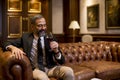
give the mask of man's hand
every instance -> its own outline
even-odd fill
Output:
[[[52,41],[51,40],[50,45],[51,50],[55,52],[56,53],[58,53],[59,52],[58,47],[58,43],[56,41]]]
[[[15,58],[19,59],[23,59],[23,55],[26,55],[22,50],[14,46],[10,45],[6,48],[11,51],[13,56],[15,56]]]

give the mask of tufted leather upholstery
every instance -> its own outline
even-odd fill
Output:
[[[82,43],[84,42],[78,43],[64,43],[60,44],[60,47],[62,51],[63,52],[66,59],[66,63],[69,62],[67,63],[71,62],[76,63],[80,63],[84,61],[98,60],[113,61],[120,61],[118,54],[119,55],[120,55],[119,51],[120,52],[119,48],[120,50],[120,43],[115,42],[111,42],[97,41],[99,42],[94,42],[86,43],[88,42]]]
[[[22,60],[18,60],[16,59],[12,56],[10,51],[2,52],[2,50],[0,50],[0,65],[1,63],[0,68],[0,80],[32,80],[32,74],[29,74],[33,72],[32,71],[31,65],[27,57],[25,55],[24,58]]]
[[[96,42],[90,42],[86,43],[88,42],[72,43],[66,43],[60,44],[60,49],[61,47],[62,51],[64,54],[66,62],[65,65],[72,67],[75,73],[76,79],[77,80],[89,80],[94,77],[100,78],[100,79],[104,80],[108,80],[120,78],[120,62],[119,64],[120,60],[120,43],[114,42],[109,42],[100,41]]]
[[[95,78],[95,77],[99,78],[103,80],[109,80],[116,79],[114,80],[120,79],[120,43],[115,42],[111,42],[99,41],[97,42],[88,42],[70,43],[60,43],[60,47],[62,51],[64,56],[65,56],[66,63],[64,65],[71,67],[74,71],[76,79],[74,80],[90,80],[91,78]],[[30,63],[27,57],[25,55],[23,60],[17,60],[12,57],[10,52],[5,52],[3,53],[1,49],[0,51],[0,80],[32,80],[32,71]],[[56,80],[55,78],[51,78],[51,80]],[[4,54],[5,53],[7,54]]]

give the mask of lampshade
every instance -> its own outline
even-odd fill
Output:
[[[69,26],[69,29],[80,29],[80,27],[77,21],[76,22],[75,20],[71,22]]]

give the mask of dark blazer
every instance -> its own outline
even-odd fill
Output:
[[[3,49],[6,50],[6,46],[11,45],[13,45],[19,48],[23,48],[23,50],[26,54],[30,61],[30,54],[32,46],[32,43],[34,38],[33,33],[24,33],[21,38],[14,40],[5,42],[3,46]],[[61,55],[61,59],[56,59],[55,57],[55,53],[51,51],[50,52],[50,48],[48,40],[45,38],[44,37],[45,41],[44,39],[45,43],[45,47],[46,57],[46,63],[47,63],[46,67],[51,68],[55,66],[59,63],[59,64],[63,64],[65,61],[64,56],[63,56],[61,51],[60,50],[62,57]],[[39,69],[44,70],[44,68],[43,63],[40,63],[42,60],[40,57],[38,60],[39,62],[38,61],[39,65]],[[34,66],[32,64],[32,66],[34,70]]]

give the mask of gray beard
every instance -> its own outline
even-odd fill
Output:
[[[43,37],[47,34],[46,33],[45,31],[40,31],[39,34],[40,37],[44,36]]]

